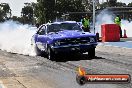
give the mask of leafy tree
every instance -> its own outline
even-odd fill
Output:
[[[61,13],[74,12],[83,12],[85,9],[83,5],[82,4],[82,0],[57,0],[58,2],[56,4],[56,10]]]
[[[109,6],[116,6],[117,0],[109,0]]]
[[[86,11],[92,11],[93,7],[93,5],[92,0],[83,0],[83,4],[85,8]]]
[[[115,7],[126,7],[126,4],[121,2],[115,2],[117,3],[113,2],[113,3],[117,4],[113,7],[117,6]],[[109,3],[105,2],[101,4],[100,5],[100,9],[103,9],[110,6]],[[112,2],[111,1],[111,3],[112,3]]]
[[[13,16],[11,19],[14,21],[18,21],[18,17],[17,16]]]
[[[61,17],[63,13],[64,14],[70,12],[80,12],[85,11],[85,9],[83,5],[82,4],[82,0],[37,0],[38,3],[37,4],[35,12],[35,16],[38,18],[38,22],[42,24],[43,23],[48,22],[50,19],[51,21],[55,20],[56,17]]]
[[[21,23],[23,23],[23,17],[12,16],[12,18],[10,18],[14,21],[17,21]]]
[[[126,4],[121,2],[117,2],[116,5],[118,7],[126,7]]]
[[[53,20],[54,20],[56,12],[55,11],[55,2],[56,4],[55,0],[45,0],[45,11],[46,21]]]
[[[56,12],[60,13],[57,15],[60,17],[64,14],[71,12],[84,12],[85,10],[85,8],[83,4],[82,5],[82,0],[57,0],[58,2],[56,4]],[[78,20],[79,19],[80,21],[80,16],[79,18],[77,14],[76,16],[74,15],[69,15],[69,19],[72,20]]]
[[[105,3],[100,4],[100,9],[104,9],[104,8],[108,7],[108,3],[107,2],[103,2]]]
[[[22,8],[22,12],[21,13],[23,14],[21,14],[23,18],[23,23],[30,23],[31,24],[33,20],[33,7],[29,4],[31,3],[27,4],[29,3],[24,3],[27,5]]]
[[[2,6],[0,6],[0,7],[0,21],[3,21],[3,15],[4,17],[3,10]]]
[[[35,7],[34,13],[37,18],[37,23],[42,24],[46,22],[45,8],[45,0],[37,0],[37,3]]]
[[[128,4],[128,7],[132,7],[132,2]]]
[[[4,21],[10,18],[11,16],[11,10],[9,4],[5,3],[1,3],[0,6],[0,21]]]

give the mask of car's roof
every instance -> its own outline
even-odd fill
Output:
[[[56,22],[43,24],[40,26],[46,25],[44,26],[49,25],[55,24],[68,23],[78,23],[75,21],[64,21],[62,22]]]
[[[55,22],[52,24],[56,23],[55,24],[67,23],[78,23],[75,21],[65,21],[61,22]]]
[[[50,25],[51,24],[56,24],[67,23],[78,23],[75,21],[65,21],[61,22],[57,22],[49,23],[46,23]]]

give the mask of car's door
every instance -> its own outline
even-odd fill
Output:
[[[45,50],[46,46],[47,39],[46,30],[46,26],[44,25],[42,26],[41,26],[36,34],[37,35],[36,38],[36,44],[39,49],[43,51]]]

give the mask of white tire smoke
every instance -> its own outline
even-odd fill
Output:
[[[36,29],[35,29],[32,27],[28,25],[23,25],[16,22],[10,21],[6,21],[8,22],[0,23],[0,49],[8,52],[21,54],[26,55],[35,55],[35,54],[32,49],[31,44],[31,38],[34,33],[35,33]]]

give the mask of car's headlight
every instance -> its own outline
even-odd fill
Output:
[[[90,37],[90,43],[96,42],[95,39],[96,38]]]

